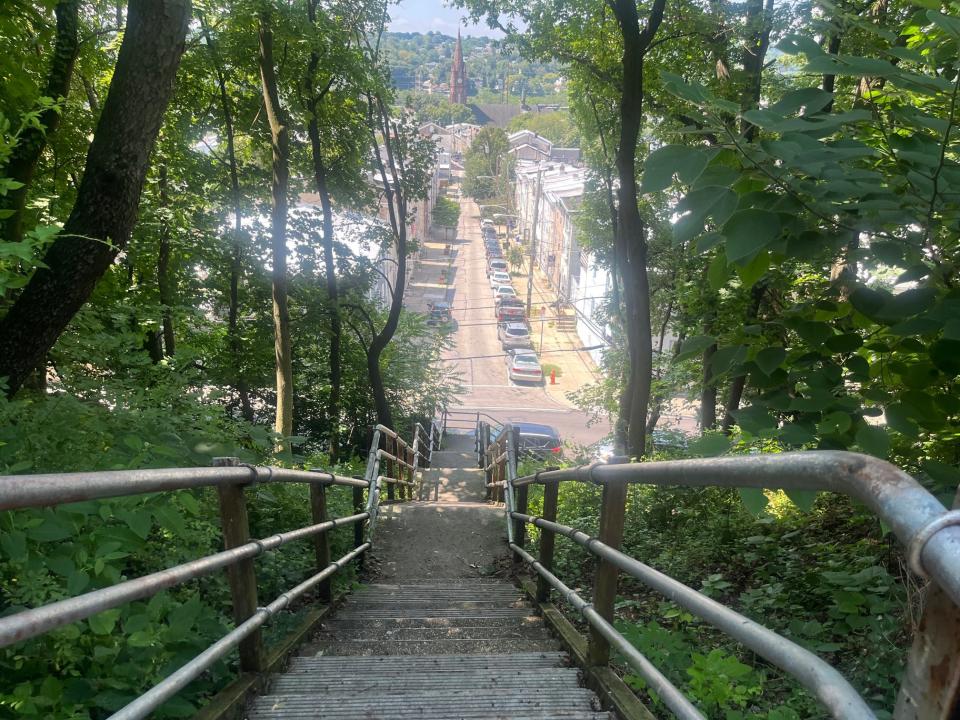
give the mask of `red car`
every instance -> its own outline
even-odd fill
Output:
[[[521,322],[525,320],[525,310],[523,306],[510,305],[501,303],[497,307],[496,314],[498,322]]]

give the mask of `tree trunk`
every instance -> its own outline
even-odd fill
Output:
[[[372,339],[367,351],[368,376],[371,383],[377,417],[379,422],[393,429],[392,415],[387,398],[380,365],[380,357],[395,333],[399,323],[405,289],[406,273],[407,238],[406,232],[407,200],[402,183],[402,175],[398,170],[394,146],[395,140],[390,126],[389,111],[382,99],[378,97],[373,99],[376,104],[372,114],[376,120],[386,154],[386,163],[381,156],[375,130],[371,127],[375,163],[383,183],[397,258],[397,273],[387,320],[384,326]]]
[[[157,277],[159,300],[162,307],[162,318],[163,354],[168,357],[175,355],[175,342],[172,313],[171,309],[174,302],[169,266],[171,249],[170,244],[170,225],[165,219],[161,226],[157,265]],[[161,208],[167,209],[169,204],[167,167],[164,163],[159,170],[159,196]]]
[[[38,162],[50,138],[60,125],[61,113],[54,109],[47,109],[39,115],[40,128],[31,126],[25,128],[21,133],[4,170],[6,177],[22,184],[20,188],[12,189],[7,193],[4,209],[13,211],[12,215],[2,222],[2,239],[8,242],[19,242],[23,235],[23,216],[27,197]],[[65,99],[69,92],[71,77],[79,48],[78,33],[78,22],[79,0],[61,0],[55,7],[57,25],[55,46],[44,95],[58,102]]]
[[[229,284],[228,325],[228,342],[234,366],[234,385],[240,401],[242,417],[249,422],[255,421],[244,369],[243,349],[238,326],[240,302],[239,297],[239,287],[242,274],[244,250],[244,235],[242,227],[243,212],[235,145],[235,133],[232,107],[226,87],[226,78],[213,40],[203,15],[201,13],[200,21],[207,44],[210,50],[218,85],[221,108],[224,120],[224,131],[227,149],[227,158],[230,180],[232,210],[234,217],[234,226],[232,234],[232,249]]]
[[[320,57],[315,50],[310,55],[305,82],[305,89],[308,94],[308,134],[310,139],[314,173],[315,186],[320,199],[323,218],[323,247],[327,296],[327,309],[330,321],[329,353],[330,391],[327,410],[330,425],[329,438],[330,463],[337,463],[340,443],[339,431],[341,408],[342,360],[341,356],[342,328],[334,251],[334,231],[332,207],[321,143],[319,124],[317,120],[317,107],[322,98],[316,91],[315,86]],[[308,17],[312,27],[316,26],[316,0],[311,0],[307,3]]]
[[[320,198],[323,220],[323,247],[327,296],[327,309],[330,320],[329,355],[330,391],[327,411],[330,424],[330,450],[331,462],[336,462],[339,455],[339,425],[341,410],[342,360],[341,356],[342,330],[334,249],[334,232],[333,215],[326,170],[323,160],[318,125],[313,114],[308,126],[312,149],[316,189]]]
[[[713,381],[711,370],[712,358],[718,348],[716,342],[705,349],[702,356],[702,381],[700,405],[700,424],[702,433],[712,430],[716,426],[717,418],[716,406],[717,400],[717,389]],[[705,333],[712,332],[712,326],[708,324],[705,328]]]
[[[32,369],[38,366],[77,311],[88,299],[96,283],[127,243],[137,218],[141,193],[154,143],[170,98],[190,16],[190,0],[131,0],[128,9],[128,21],[109,91],[87,157],[85,169],[75,203],[61,233],[44,257],[45,268],[39,268],[0,324],[0,377],[8,377],[8,394],[12,396]]]
[[[645,29],[641,32],[635,0],[615,0],[612,5],[623,37],[622,73],[623,89],[620,100],[621,128],[616,157],[616,165],[619,181],[618,198],[617,244],[622,267],[623,291],[630,365],[630,378],[628,384],[629,408],[621,401],[621,414],[627,413],[627,450],[633,457],[643,457],[646,449],[645,432],[652,374],[652,348],[649,283],[647,273],[646,226],[639,212],[636,176],[636,150],[643,118],[644,87],[643,82],[644,56],[662,21],[665,0],[655,0]]]
[[[742,58],[745,80],[741,97],[741,107],[743,111],[758,108],[762,87],[762,74],[765,58],[769,44],[774,0],[747,0],[747,7],[746,27],[748,34]],[[740,132],[747,142],[752,142],[757,132],[756,126],[742,119]]]
[[[272,249],[273,253],[272,290],[275,346],[276,388],[277,393],[275,431],[284,438],[293,434],[293,391],[291,345],[287,291],[286,265],[287,261],[286,232],[288,202],[287,197],[289,181],[289,142],[287,126],[280,103],[272,52],[272,33],[269,13],[261,13],[259,20],[259,60],[264,102],[271,133],[273,178],[272,183]]]
[[[746,373],[733,378],[725,407],[724,417],[721,428],[723,432],[728,434],[736,422],[733,413],[739,409],[743,393],[745,389]],[[766,282],[758,282],[751,288],[751,299],[745,318],[745,325],[751,325],[755,323],[758,317],[761,304],[766,292]]]

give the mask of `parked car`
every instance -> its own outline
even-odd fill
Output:
[[[429,313],[427,319],[427,325],[443,325],[452,321],[452,309],[449,302],[441,301],[437,302],[428,303],[428,307]]]
[[[526,313],[523,305],[509,305],[501,303],[496,306],[496,318],[498,322],[526,322]]]
[[[489,228],[493,229],[494,228],[494,224],[492,220],[490,219],[484,219],[481,223],[481,227],[484,228]]]
[[[498,325],[498,337],[503,348],[507,350],[514,349],[529,349],[532,347],[530,333],[528,328],[525,323],[517,322],[503,322]]]
[[[508,272],[508,265],[506,261],[501,259],[495,259],[488,262],[487,274],[488,278],[494,272]]]
[[[508,350],[506,358],[507,358],[508,377],[511,381],[539,383],[543,381],[543,373],[537,356],[532,352],[520,350]]]
[[[511,277],[508,272],[500,271],[496,271],[489,274],[489,281],[491,288],[494,288],[501,285],[507,285],[511,284]]]
[[[514,422],[513,426],[519,430],[518,454],[540,459],[559,458],[562,453],[562,445],[558,430],[550,426],[536,423]]]
[[[516,297],[516,292],[512,286],[508,285],[498,285],[494,290],[493,294],[495,299],[497,298],[510,297]]]

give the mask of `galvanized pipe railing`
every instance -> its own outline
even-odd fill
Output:
[[[327,473],[248,465],[134,470],[0,476],[0,511],[63,504],[91,500],[205,487],[280,482],[367,487],[366,481]]]
[[[849,452],[818,451],[713,459],[623,464],[595,463],[575,468],[546,470],[518,479],[515,431],[508,424],[496,442],[486,444],[477,460],[488,473],[488,487],[503,484],[508,543],[515,556],[530,564],[539,576],[537,598],[546,602],[553,587],[583,615],[591,629],[588,664],[606,665],[610,646],[617,648],[635,671],[646,680],[678,718],[701,718],[698,711],[611,625],[619,571],[632,576],[708,622],[800,681],[836,719],[871,720],[876,716],[847,680],[825,661],[773,631],[621,552],[626,489],[632,483],[672,486],[709,486],[832,491],[854,496],[879,516],[904,544],[910,569],[938,584],[957,607],[960,603],[960,510],[949,511],[910,476],[886,462]],[[956,648],[960,641],[938,643],[937,621],[945,632],[957,625],[960,609],[954,607],[951,615],[926,618],[909,661],[924,667],[908,667],[895,717],[899,720],[945,720],[959,703],[955,685],[959,667]],[[556,521],[558,484],[565,481],[590,482],[604,487],[599,539]],[[559,534],[575,541],[600,559],[592,603],[588,604],[552,574],[554,539]],[[544,518],[526,514],[526,492],[533,483],[544,486]],[[522,527],[528,524],[541,528],[540,560],[525,552]],[[477,431],[486,432],[479,421]]]
[[[574,528],[537,517],[513,512],[511,517],[569,538],[596,556],[614,564],[622,571],[647,585],[682,607],[711,624],[770,662],[797,678],[831,713],[833,717],[873,719],[874,714],[841,674],[821,658],[784,637],[666,575]]]
[[[906,549],[906,556],[911,569],[920,576],[933,578],[960,606],[960,511],[948,511],[937,499],[908,474],[887,462],[861,454],[842,451],[807,451],[711,459],[697,459],[615,465],[595,464],[545,472],[519,479],[516,485],[568,481],[604,484],[617,481],[668,486],[712,486],[824,491],[842,493],[859,500],[888,525]]]
[[[0,618],[0,647],[33,638],[63,626],[225,568],[230,578],[236,628],[140,697],[111,717],[126,720],[145,717],[236,647],[240,648],[241,671],[259,672],[264,669],[260,627],[299,596],[317,586],[322,600],[328,600],[328,579],[354,559],[359,559],[371,547],[379,508],[381,482],[406,488],[413,485],[416,457],[411,446],[386,427],[378,426],[373,430],[365,475],[359,479],[322,471],[305,471],[237,464],[236,458],[216,458],[215,467],[7,476],[0,477],[0,510],[11,510],[114,497],[206,487],[218,488],[225,550],[151,574]],[[256,540],[250,540],[244,489],[260,482],[298,482],[310,485],[313,524]],[[290,542],[310,538],[316,540],[318,572],[264,607],[259,607],[252,559]],[[333,484],[353,488],[354,514],[343,518],[327,519],[325,489]],[[329,561],[328,531],[350,525],[355,527],[354,549],[335,561]],[[384,438],[392,442],[393,454],[380,447]],[[385,461],[391,472],[380,473],[381,459]],[[365,509],[362,494],[364,489],[369,490]],[[362,524],[366,522],[366,540],[362,534]]]

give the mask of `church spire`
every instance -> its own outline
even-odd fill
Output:
[[[466,95],[467,81],[465,65],[463,58],[462,44],[459,24],[456,44],[453,59],[450,78],[450,84],[449,99],[450,103],[466,104]]]

